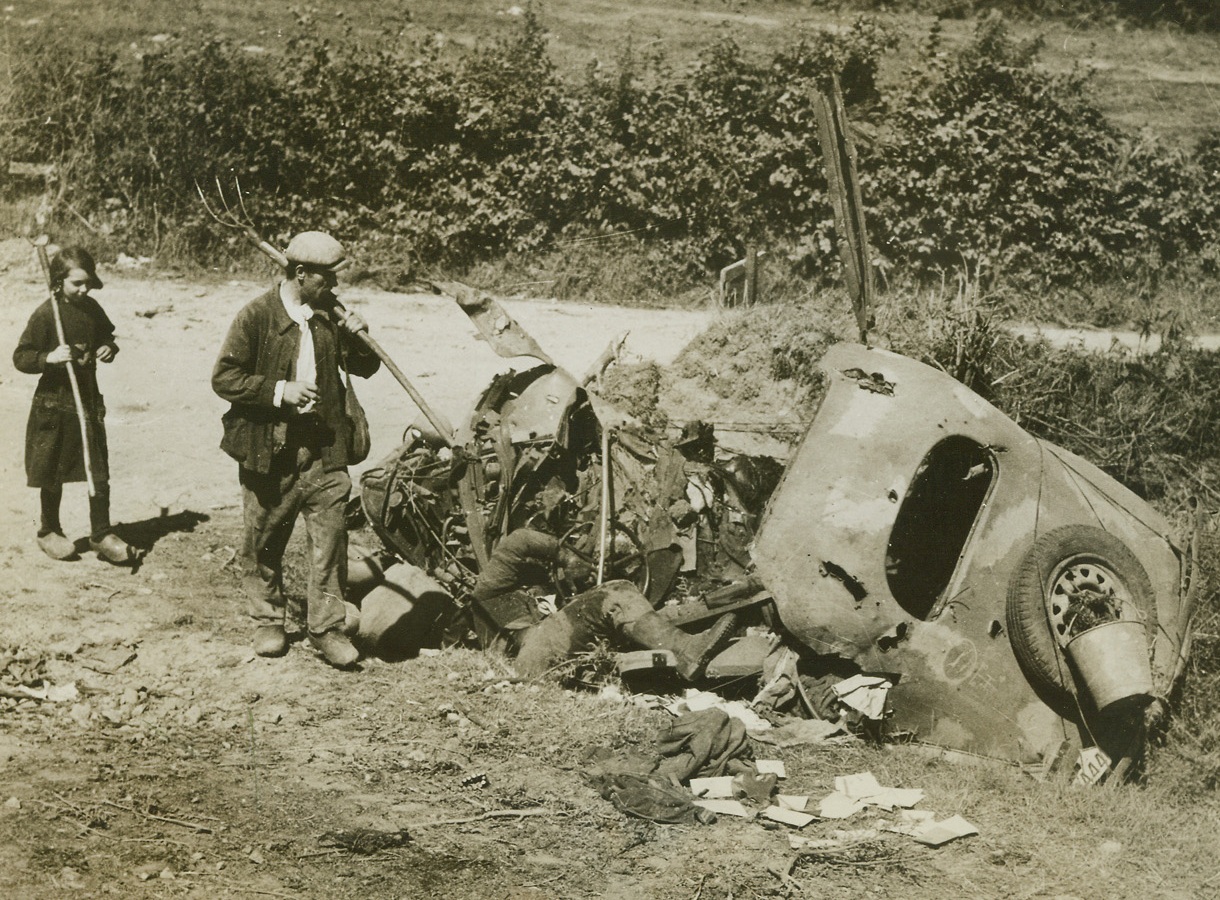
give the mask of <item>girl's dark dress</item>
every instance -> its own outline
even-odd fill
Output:
[[[59,344],[50,299],[34,310],[13,354],[14,365],[21,372],[41,375],[34,396],[27,427],[25,450],[25,462],[28,485],[35,488],[55,488],[65,483],[86,481],[80,428],[66,365],[46,365],[46,355]],[[111,342],[114,336],[114,326],[98,303],[91,296],[69,302],[61,301],[59,305],[67,344],[72,346],[90,440],[90,461],[95,485],[108,485],[108,454],[104,422],[105,406],[96,381],[96,349]]]

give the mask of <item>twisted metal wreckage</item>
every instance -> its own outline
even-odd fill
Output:
[[[963,384],[914,360],[865,346],[872,323],[871,276],[863,208],[840,90],[834,79],[818,100],[819,128],[845,275],[862,343],[836,345],[823,357],[826,391],[805,435],[787,462],[726,452],[707,425],[694,425],[677,438],[655,433],[602,399],[591,385],[615,356],[613,346],[582,380],[563,370],[489,297],[457,284],[436,286],[456,300],[500,356],[535,359],[539,365],[495,377],[456,432],[426,404],[397,367],[388,366],[429,421],[362,479],[360,507],[385,546],[399,559],[363,599],[359,628],[367,648],[384,656],[407,656],[429,641],[472,639],[491,647],[565,604],[592,583],[626,578],[674,625],[693,631],[731,614],[740,638],[701,669],[704,681],[740,692],[743,681],[764,680],[781,713],[838,718],[835,687],[858,675],[889,688],[883,705],[866,709],[871,734],[1029,765],[1046,773],[1075,766],[1084,781],[1127,778],[1184,674],[1198,589],[1197,557],[1201,507],[1190,533],[1180,538],[1152,507],[1087,461],[1030,435]],[[474,602],[470,592],[502,538],[524,528],[545,533],[567,550],[567,564],[528,569],[518,591]],[[221,226],[239,231],[282,265],[282,254],[259,238],[242,205],[233,210],[218,182],[222,210],[207,209]],[[629,656],[625,669],[663,670],[675,663],[671,652]],[[384,349],[362,335],[385,362]]]
[[[835,345],[822,361],[828,387],[806,434],[787,463],[724,451],[708,426],[689,427],[678,437],[656,434],[601,398],[591,382],[558,368],[491,298],[458,285],[445,285],[492,346],[504,356],[533,356],[539,364],[495,377],[450,442],[420,429],[362,479],[361,506],[384,545],[403,561],[390,569],[401,621],[376,613],[360,630],[385,650],[419,647],[429,623],[448,624],[451,640],[468,632],[486,646],[565,602],[594,581],[627,578],[672,622],[689,631],[734,612],[739,639],[709,663],[702,681],[741,693],[741,682],[775,681],[777,649],[789,649],[787,714],[836,717],[828,685],[856,674],[881,676],[892,688],[874,734],[1050,769],[1079,758],[1102,766],[1089,777],[1124,777],[1184,673],[1196,589],[1194,536],[1179,542],[1160,513],[1093,465],[1053,444],[1035,438],[950,376],[903,356],[854,344]],[[542,601],[470,602],[472,585],[501,538],[523,527],[545,532],[588,561],[586,581],[553,565],[518,586]],[[623,657],[655,674],[674,662],[662,652]]]

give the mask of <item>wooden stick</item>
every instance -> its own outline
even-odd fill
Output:
[[[533,808],[518,810],[492,810],[476,816],[456,819],[437,820],[410,824],[404,830],[410,831],[411,829],[444,825],[458,825],[496,818],[510,818],[530,816],[549,815],[556,814],[552,810],[544,808]]]
[[[602,429],[602,454],[603,466],[601,492],[601,505],[597,584],[603,584],[608,550],[608,544],[612,523],[612,498],[611,477],[612,463],[610,455],[610,444],[611,438],[610,429],[603,424]]]
[[[97,495],[93,477],[87,421],[74,362],[71,358],[65,363],[81,432],[83,458],[88,494],[91,498]],[[61,345],[67,345],[59,307],[59,301],[52,283],[48,257],[46,249],[47,238],[45,234],[38,238],[35,243],[39,260],[50,291],[50,300],[58,339]]]
[[[199,824],[143,812],[137,809],[119,804],[112,801],[102,800],[103,804],[141,817],[146,819],[153,820],[191,829],[199,833],[212,834],[214,829]]]

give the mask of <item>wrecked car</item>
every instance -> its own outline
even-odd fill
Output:
[[[743,638],[706,668],[710,680],[759,675],[774,644],[757,638],[759,629],[777,633],[804,672],[882,675],[892,685],[880,734],[964,753],[1050,767],[1082,747],[1097,747],[1122,766],[1141,751],[1146,730],[1161,715],[1186,659],[1196,582],[1192,539],[1178,540],[1164,517],[1089,462],[1029,434],[961,383],[910,358],[853,344],[835,345],[822,362],[828,386],[804,437],[787,462],[728,452],[717,444],[712,427],[694,422],[676,437],[655,432],[600,398],[595,384],[606,359],[581,380],[558,368],[487,295],[462,292],[455,297],[492,347],[505,356],[533,356],[540,365],[496,376],[451,440],[438,442],[419,431],[363,478],[360,503],[385,547],[456,601],[459,615],[443,620],[446,638],[491,646],[597,582],[628,579],[675,624],[690,629],[733,611]],[[512,596],[503,603],[469,603],[474,582],[500,538],[522,527],[552,535],[590,564],[576,575],[555,566],[536,572],[530,584],[538,603]],[[653,653],[645,665],[665,665]]]
[[[753,558],[787,632],[816,653],[850,658],[866,671],[893,674],[889,729],[941,747],[1022,762],[1052,761],[1064,746],[1099,745],[1115,760],[1138,751],[1146,719],[1159,715],[1186,662],[1195,592],[1194,540],[1177,541],[1166,518],[1094,465],[1048,442],[1034,438],[968,388],[941,372],[895,353],[837,344],[822,361],[829,385],[811,425],[788,465],[757,536]],[[1131,673],[1082,670],[1082,660],[1072,658],[1073,617],[1094,598],[1105,598],[1116,620],[1140,623],[1134,666],[1147,662],[1150,677],[1099,709],[1098,681]]]

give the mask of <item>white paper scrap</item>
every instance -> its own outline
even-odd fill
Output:
[[[805,812],[809,799],[807,795],[794,795],[776,794],[776,805],[788,809]]]
[[[698,798],[733,798],[733,776],[728,776],[694,778],[690,779],[690,789]]]
[[[919,789],[884,788],[878,793],[867,797],[867,802],[888,811],[898,808],[911,808],[924,799],[924,791]]]
[[[749,818],[755,815],[739,801],[731,799],[706,799],[698,798],[693,801],[694,805],[707,809],[719,815],[728,815]]]
[[[836,792],[843,794],[854,799],[866,798],[882,793],[883,789],[871,772],[864,772],[855,774],[835,777],[834,784]]]
[[[779,779],[783,779],[787,777],[785,763],[781,760],[760,759],[755,761],[756,769],[759,774],[775,774]]]
[[[849,797],[843,793],[835,792],[822,799],[819,803],[818,813],[822,818],[839,819],[848,818],[863,809],[865,804],[862,800]]]
[[[77,700],[80,696],[75,681],[71,681],[63,684],[51,685],[46,690],[46,700],[53,702],[68,702]]]
[[[918,830],[913,836],[916,841],[931,846],[936,847],[959,838],[975,835],[979,833],[977,828],[958,814],[948,819],[938,822],[929,823]]]
[[[676,717],[687,711],[698,711],[714,707],[720,709],[728,715],[741,721],[748,731],[764,731],[772,728],[771,723],[757,715],[744,704],[738,701],[729,701],[712,692],[700,691],[694,688],[686,690],[681,699],[674,700],[665,706],[666,710]]]
[[[805,826],[816,820],[815,816],[805,813],[787,809],[777,806],[769,806],[760,813],[765,818],[795,827],[800,828]]]
[[[871,719],[879,719],[883,717],[888,692],[892,686],[891,681],[878,676],[856,675],[832,685],[832,689],[840,701]]]

